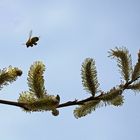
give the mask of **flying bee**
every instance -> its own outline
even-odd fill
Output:
[[[34,47],[32,46],[37,45],[37,41],[39,41],[39,37],[32,37],[32,29],[29,34],[29,37],[25,45],[26,45],[28,49],[28,47]]]

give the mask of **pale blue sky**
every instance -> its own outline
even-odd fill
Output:
[[[0,65],[1,69],[10,65],[21,68],[23,71],[23,75],[17,81],[1,90],[0,99],[17,100],[20,92],[28,90],[27,83],[27,73],[31,64],[35,61],[39,60],[43,61],[46,66],[45,77],[45,84],[49,93],[54,95],[59,94],[61,97],[61,102],[77,99],[82,99],[90,96],[82,88],[80,73],[81,65],[85,58],[90,57],[95,59],[98,72],[98,77],[101,89],[107,91],[113,86],[119,84],[120,80],[118,70],[115,61],[111,60],[107,57],[109,49],[112,49],[116,46],[123,46],[127,47],[132,55],[133,62],[136,62],[138,52],[140,45],[140,0],[42,0],[38,1],[28,0],[0,0],[0,41],[1,53],[0,58],[1,62]],[[3,140],[44,140],[48,139],[55,140],[87,140],[91,139],[98,140],[125,140],[140,139],[140,113],[139,109],[140,103],[140,94],[135,95],[132,91],[127,91],[125,94],[125,104],[121,107],[114,107],[110,106],[100,108],[91,114],[78,120],[74,118],[73,113],[75,107],[61,108],[59,117],[53,117],[50,112],[38,113],[33,113],[29,114],[24,112],[19,108],[4,105],[0,105],[1,110],[0,115],[0,123],[1,127],[0,132],[0,139]],[[27,48],[21,44],[27,40],[29,32],[32,28],[34,35],[40,36],[40,40],[37,46],[33,48]]]

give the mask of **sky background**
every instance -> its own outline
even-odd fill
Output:
[[[49,94],[60,95],[61,99],[61,103],[71,100],[78,99],[83,99],[89,97],[89,95],[83,88],[81,81],[81,65],[84,60],[89,57],[95,59],[98,75],[98,79],[100,83],[100,89],[107,91],[120,82],[120,76],[115,61],[108,58],[108,51],[118,46],[119,47],[126,46],[132,55],[133,65],[136,63],[137,55],[140,45],[140,0],[42,0],[38,1],[28,0],[0,0],[0,47],[1,51],[0,56],[0,68],[2,69],[11,65],[19,68],[23,70],[23,75],[20,77],[13,83],[1,90],[0,98],[3,99],[16,101],[22,91],[28,91],[27,80],[28,71],[32,63],[39,60],[46,64],[45,79],[45,86]],[[83,118],[79,119],[74,118],[73,113],[75,106],[60,109],[60,115],[57,117],[52,116],[50,112],[38,113],[25,113],[20,108],[6,105],[0,105],[0,139],[3,140],[39,140],[44,140],[48,139],[55,140],[87,140],[91,139],[98,140],[125,140],[140,139],[140,95],[130,91],[125,91],[125,101],[122,107],[112,107],[114,106],[101,107],[91,114]],[[41,36],[37,46],[29,48],[21,44],[25,43],[28,38],[30,30],[33,30],[33,36]]]

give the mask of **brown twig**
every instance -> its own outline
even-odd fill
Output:
[[[70,101],[60,104],[59,105],[57,108],[68,107],[69,106],[78,105],[82,105],[87,102],[90,101],[94,100],[98,100],[100,96],[101,97],[103,94],[102,93],[98,96],[94,97],[92,96],[88,98],[81,100],[77,101],[79,100]]]
[[[57,108],[60,108],[70,106],[77,105],[81,105],[88,101],[100,99],[98,98],[103,94],[98,95],[100,96],[94,97],[90,97],[83,100],[79,100],[78,102],[78,100],[70,101],[60,104],[59,105]],[[26,110],[28,110],[28,108],[27,108],[25,103],[21,103],[13,101],[4,100],[0,100],[0,104],[4,104],[9,105],[20,107]]]
[[[74,101],[70,101],[60,104],[59,105],[57,108],[68,107],[69,106],[78,105],[82,105],[87,102],[89,101],[98,100],[100,100],[98,99],[104,95],[102,91],[101,94],[95,97],[92,96],[88,98],[81,100],[79,100],[79,101],[75,99]],[[28,110],[28,108],[27,108],[25,103],[21,103],[13,101],[4,100],[0,100],[0,104],[4,104],[9,105],[20,107],[26,110]],[[132,82],[132,80],[128,82],[123,85],[120,86],[120,89],[121,87],[123,91],[126,89],[128,89],[128,86],[132,84],[132,83],[140,78],[140,76],[138,77],[134,80]]]
[[[9,105],[20,107],[26,110],[28,110],[28,108],[26,108],[24,103],[21,103],[13,101],[4,100],[0,100],[0,104],[4,104]]]

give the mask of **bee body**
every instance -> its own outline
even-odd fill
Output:
[[[37,41],[39,41],[39,37],[32,37],[31,39],[32,33],[32,31],[30,31],[29,38],[25,45],[26,45],[27,49],[29,47],[34,47],[32,46],[37,45]]]

